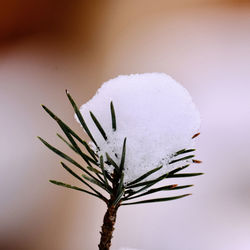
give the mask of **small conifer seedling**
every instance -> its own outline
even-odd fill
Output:
[[[107,206],[101,230],[101,238],[98,246],[100,250],[109,250],[116,220],[117,210],[122,206],[170,201],[191,195],[186,193],[177,196],[161,195],[168,191],[190,188],[190,184],[185,185],[169,184],[168,179],[174,179],[191,177],[200,175],[203,173],[188,173],[184,171],[193,163],[202,162],[194,158],[194,142],[199,134],[200,116],[187,90],[166,74],[160,73],[148,73],[116,77],[103,84],[94,97],[79,109],[69,92],[66,89],[66,94],[74,110],[76,120],[80,123],[83,130],[89,138],[90,142],[86,142],[48,108],[42,105],[44,109],[58,124],[65,136],[57,134],[60,139],[77,154],[81,157],[82,161],[77,161],[51,145],[43,139],[38,137],[47,147],[62,158],[61,166],[81,183],[80,187],[54,180],[50,180],[51,183],[64,187],[77,190],[95,197],[104,202]],[[73,169],[78,168],[82,175],[80,175]],[[160,194],[156,199],[155,194]],[[153,193],[154,197],[149,198]]]

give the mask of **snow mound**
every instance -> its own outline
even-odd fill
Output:
[[[163,166],[160,170],[150,176],[150,179],[155,178],[179,166],[182,163],[168,164],[175,152],[193,147],[194,140],[191,137],[198,132],[200,125],[200,116],[198,111],[194,104],[190,95],[186,89],[169,76],[163,73],[146,73],[144,74],[121,75],[104,83],[92,99],[85,104],[81,106],[80,111],[94,138],[98,145],[100,150],[98,150],[94,144],[90,143],[91,147],[96,151],[99,156],[103,155],[105,161],[107,152],[115,162],[119,165],[121,159],[122,147],[125,136],[127,138],[124,174],[125,174],[124,181],[127,183],[132,181],[149,171],[159,166]],[[106,141],[97,128],[90,115],[90,111],[94,114],[102,126],[108,138]],[[110,106],[112,100],[115,111],[117,128],[115,132],[112,128],[112,124]],[[105,163],[105,167],[109,172],[113,169]]]

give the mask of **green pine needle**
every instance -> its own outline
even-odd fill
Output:
[[[119,168],[115,161],[110,157],[108,153],[106,153],[106,156],[107,162],[115,168],[116,172],[119,172]]]
[[[138,195],[134,196],[133,195],[135,194],[138,192],[134,192],[131,196],[133,196],[126,199],[127,200],[129,200],[144,196],[158,192],[163,191],[168,191],[187,188],[194,186],[192,185],[179,186],[175,185],[168,185],[166,186],[165,186],[157,188],[151,189],[148,191]]]
[[[71,96],[67,90],[66,89],[66,93],[69,100],[72,106],[73,107],[76,114],[83,128],[89,137],[96,146],[97,146],[97,144],[90,131],[88,127],[79,110],[76,104]]]
[[[172,175],[190,166],[190,164],[186,164],[188,165],[185,165],[181,167],[175,169],[169,172],[166,177],[167,179],[167,177]]]
[[[122,199],[123,194],[124,196],[124,189],[122,190],[121,191],[113,203],[114,206],[116,206]]]
[[[143,180],[149,176],[156,172],[162,168],[162,166],[155,168],[147,172],[138,178],[131,182],[127,185],[129,187]]]
[[[102,199],[106,202],[107,202],[107,199],[99,192],[84,180],[79,176],[65,164],[62,161],[61,164],[66,171],[67,171],[73,176],[79,180],[87,186],[93,191]]]
[[[188,177],[192,177],[202,175],[205,173],[184,173],[182,174],[175,174],[168,177],[169,178],[179,178]]]
[[[123,143],[122,154],[121,160],[119,168],[121,172],[123,171],[124,167],[125,160],[126,150],[126,139],[128,138],[125,138]]]
[[[98,174],[102,175],[102,172],[101,172],[95,168],[91,166],[87,166],[87,170],[88,169],[96,174]]]
[[[148,203],[163,202],[172,200],[179,199],[190,195],[192,194],[185,194],[183,195],[170,197],[162,198],[153,199],[138,201],[139,202],[123,203],[120,205],[128,205],[141,204]]]
[[[184,157],[174,160],[173,160],[170,162],[168,163],[171,164],[181,161],[187,160],[192,158],[196,155],[191,155]]]
[[[105,184],[93,178],[91,178],[83,174],[82,173],[82,177],[86,180],[92,183],[93,184],[97,185],[98,186],[106,191],[111,194],[112,193],[110,189],[105,186]]]
[[[108,182],[108,175],[104,168],[103,156],[100,156],[100,168],[101,168],[105,183],[108,188],[110,186]]]
[[[90,111],[90,115],[93,121],[101,134],[106,141],[107,139],[107,137],[105,132],[101,125],[93,113]]]
[[[57,136],[67,145],[69,146],[67,147],[69,147],[75,152],[78,154],[78,152],[65,138],[58,133],[57,132]]]
[[[111,100],[110,107],[111,115],[112,123],[112,127],[115,132],[116,130],[116,117],[114,108],[113,103]]]
[[[55,148],[48,143],[44,140],[42,138],[38,137],[38,139],[40,139],[44,144],[45,145],[51,150],[55,153],[57,154],[77,167],[90,176],[95,179],[95,178],[90,172],[85,169],[78,163],[70,157],[59,150]]]
[[[124,185],[123,180],[124,182],[124,172],[122,172],[121,175],[118,187],[117,192],[118,194],[121,193]]]
[[[140,192],[157,183],[161,181],[166,178],[170,178],[172,176],[177,172],[182,170],[188,167],[189,165],[189,164],[184,166],[171,171],[168,173],[164,174],[157,178],[153,180],[137,183],[129,186],[129,188],[133,188],[137,187],[144,186],[143,188],[138,191],[139,192],[140,190]]]
[[[177,156],[181,154],[184,154],[195,151],[197,149],[184,149],[179,151],[178,151],[173,155],[176,156]]]
[[[94,193],[88,191],[84,189],[80,188],[76,186],[74,186],[61,182],[54,180],[49,180],[51,183],[56,185],[71,189],[77,190],[83,192],[84,192],[93,196],[100,198],[99,196]]]
[[[75,150],[83,159],[89,166],[91,164],[88,162],[94,163],[92,164],[98,165],[96,160],[93,159],[81,151],[81,150],[71,135],[63,125],[63,123],[62,125],[60,121],[59,124],[59,125],[71,143]]]
[[[60,119],[50,110],[46,107],[47,106],[42,105],[43,109],[59,124],[59,122],[61,126],[60,127],[63,125],[64,128],[67,129],[68,132],[74,137],[82,144],[84,145],[84,146],[87,150],[92,156],[96,161],[96,156],[93,150],[89,147],[87,143],[78,136],[73,130]]]

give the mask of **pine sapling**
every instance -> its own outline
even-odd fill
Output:
[[[71,157],[51,145],[39,136],[41,142],[65,161],[60,164],[66,171],[81,182],[82,188],[59,181],[49,180],[56,185],[80,191],[98,198],[107,205],[107,210],[104,216],[99,246],[99,250],[110,250],[118,209],[123,206],[170,201],[188,196],[190,193],[172,196],[153,198],[146,198],[151,195],[173,190],[186,189],[193,185],[162,184],[166,179],[194,177],[203,173],[183,172],[193,163],[202,163],[194,157],[194,142],[199,134],[200,119],[199,114],[188,92],[179,84],[165,74],[152,73],[150,74],[139,74],[127,76],[120,76],[105,83],[93,98],[79,109],[67,89],[66,94],[74,110],[75,116],[84,131],[89,138],[90,142],[84,140],[50,110],[46,106],[42,105],[44,109],[58,124],[65,136],[57,134],[60,139],[73,151],[82,157],[82,161],[78,162]],[[81,171],[81,176],[76,172],[73,167]]]

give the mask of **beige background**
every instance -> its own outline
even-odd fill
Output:
[[[204,164],[192,167],[206,173],[205,176],[177,182],[186,184],[194,183],[195,187],[191,188],[192,197],[167,203],[126,207],[120,209],[113,241],[113,250],[125,246],[148,250],[250,250],[250,180],[249,154],[250,142],[250,3],[242,1],[208,1],[204,0],[166,1],[162,0],[112,1],[55,1],[1,0],[0,19],[0,95],[1,132],[0,149],[1,154],[0,179],[0,250],[27,250],[92,250],[97,249],[100,228],[105,207],[102,203],[79,192],[58,188],[49,183],[47,179],[56,179],[79,184],[59,167],[59,158],[44,147],[35,137],[39,135],[68,152],[67,148],[56,138],[55,133],[59,131],[56,125],[43,111],[39,104],[45,103],[81,134],[81,130],[73,118],[73,113],[63,90],[68,88],[78,103],[82,104],[91,98],[101,83],[120,74],[148,72],[166,72],[184,85],[190,92],[202,115],[202,125],[197,154]]]

